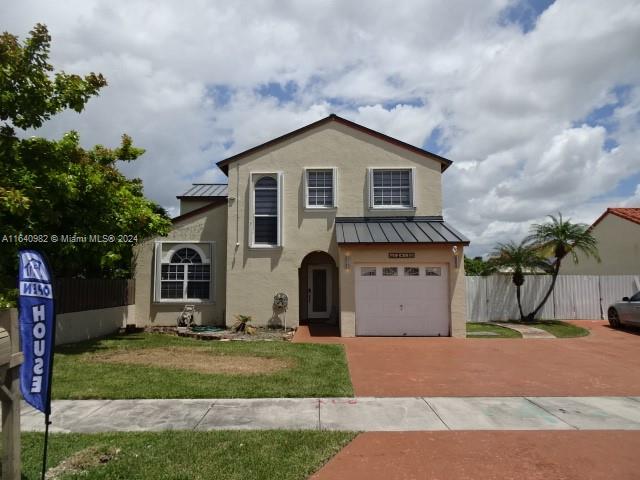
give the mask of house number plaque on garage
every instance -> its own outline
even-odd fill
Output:
[[[415,258],[415,254],[414,252],[404,253],[399,253],[389,252],[388,254],[388,258],[396,259],[399,258]]]

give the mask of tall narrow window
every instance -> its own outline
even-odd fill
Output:
[[[411,169],[374,169],[371,176],[372,194],[372,206],[375,208],[382,208],[386,207],[397,208],[408,208],[413,206],[413,182]]]
[[[307,208],[329,208],[335,206],[335,180],[334,169],[310,169],[306,171],[306,186]]]
[[[278,201],[278,181],[272,176],[262,176],[256,182],[254,188],[254,236],[253,241],[254,245],[278,245],[279,216]]]

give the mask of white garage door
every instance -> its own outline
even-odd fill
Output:
[[[380,265],[355,265],[356,283],[356,334],[362,336],[446,336],[450,335],[448,280],[446,265],[426,265],[422,264],[410,265]]]

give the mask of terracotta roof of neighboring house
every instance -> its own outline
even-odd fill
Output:
[[[189,218],[205,212],[220,205],[227,203],[227,197],[217,197],[208,204],[196,209],[176,217],[172,218],[172,223],[176,223]]]
[[[638,224],[640,224],[640,208],[607,208],[607,210],[591,225],[590,229],[593,229],[596,225],[602,221],[607,214],[613,214],[622,218]]]
[[[228,171],[228,165],[234,161],[256,152],[284,141],[317,127],[333,121],[362,132],[430,159],[435,160],[441,163],[441,172],[443,172],[454,162],[441,156],[427,151],[368,128],[333,114],[324,118],[281,136],[220,161],[216,163],[226,175]]]
[[[215,184],[195,183],[184,193],[176,197],[178,199],[203,199],[225,197],[228,195],[228,191],[227,184]]]

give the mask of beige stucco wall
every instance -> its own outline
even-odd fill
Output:
[[[56,345],[79,342],[102,337],[111,334],[132,321],[135,316],[135,305],[124,306],[67,313],[56,315],[56,332],[55,341]],[[13,308],[0,310],[0,326],[7,328],[11,321],[15,322],[17,327],[18,310]]]
[[[257,325],[274,322],[273,297],[278,292],[285,292],[289,298],[287,325],[299,324],[299,268],[305,256],[312,251],[327,251],[339,265],[338,253],[334,231],[335,216],[347,217],[409,215],[429,216],[442,214],[441,191],[441,164],[332,121],[315,129],[236,161],[229,165],[229,215],[227,249],[227,324],[233,323],[235,314],[251,315]],[[250,177],[251,173],[270,173],[283,172],[283,248],[263,249],[249,249],[250,195]],[[416,210],[368,210],[367,167],[414,167],[416,172]],[[337,208],[330,210],[304,210],[304,169],[314,167],[337,167]]]
[[[135,316],[135,305],[124,306],[59,314],[56,317],[56,334],[55,341],[56,345],[71,343],[75,343],[101,337],[114,333],[127,324],[132,323]]]
[[[197,209],[205,206],[211,203],[212,200],[186,199],[180,199],[180,215],[182,215],[193,211]]]
[[[456,268],[451,245],[420,246],[399,245],[382,247],[376,246],[345,246],[340,248],[340,296],[341,308],[340,323],[342,336],[355,336],[356,331],[355,292],[355,267],[361,264],[372,263],[379,264],[408,265],[423,263],[445,264],[448,268],[449,290],[449,302],[451,314],[451,336],[462,338],[466,337],[466,288],[463,257],[464,259],[463,245],[458,245],[458,268]],[[415,252],[415,258],[407,259],[388,259],[388,253],[392,251],[400,253],[407,252]],[[352,268],[348,270],[344,268],[346,264],[345,255],[351,256]]]
[[[569,257],[562,264],[560,275],[633,275],[640,274],[640,225],[613,214],[609,213],[593,228],[592,233],[598,242],[598,249],[601,260],[601,264],[592,258],[587,258],[582,255],[577,256],[579,263],[575,265]]]
[[[224,324],[226,285],[225,276],[226,270],[227,204],[222,204],[197,215],[185,219],[177,223],[167,237],[156,237],[136,246],[136,300],[135,323],[139,326],[155,325],[160,326],[175,326],[178,316],[186,303],[190,304],[195,302],[182,302],[160,303],[154,301],[154,278],[155,272],[154,249],[156,241],[215,242],[214,249],[213,274],[214,280],[213,291],[215,299],[211,302],[196,304],[196,311],[194,319],[197,324],[220,325]]]

